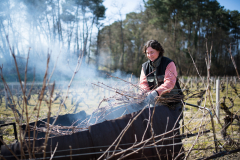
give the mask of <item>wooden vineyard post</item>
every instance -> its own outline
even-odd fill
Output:
[[[193,88],[192,77],[191,78],[191,90]]]
[[[5,106],[7,110],[8,101],[8,97],[7,88],[5,87],[4,91],[5,89]]]
[[[216,81],[216,115],[220,120],[220,110],[219,108],[220,104],[219,106],[220,96],[220,81],[218,78]]]
[[[226,84],[227,82],[226,87],[226,98],[228,95],[228,89],[229,79],[230,78],[226,77]]]

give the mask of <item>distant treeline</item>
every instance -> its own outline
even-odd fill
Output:
[[[146,59],[141,50],[144,43],[150,39],[156,39],[162,44],[165,50],[164,55],[171,58],[176,63],[178,70],[178,74],[187,76],[192,75],[198,75],[193,63],[195,63],[201,75],[206,75],[207,71],[205,59],[207,54],[205,53],[211,51],[211,75],[217,76],[230,75],[237,75],[228,51],[231,45],[231,52],[236,63],[238,69],[240,69],[239,37],[240,33],[240,16],[239,12],[235,10],[233,11],[227,10],[215,0],[147,0],[145,4],[146,9],[139,13],[131,13],[127,15],[126,19],[123,19],[103,28],[100,32],[100,39],[99,44],[102,52],[108,55],[108,65],[113,69],[120,68],[125,71],[136,75],[140,75],[141,65]]]
[[[41,80],[46,69],[47,53],[51,54],[51,62],[48,70],[52,71],[58,55],[60,55],[55,72],[55,77],[67,77],[74,68],[78,56],[82,53],[84,58],[84,63],[96,65],[96,69],[109,72],[114,72],[119,70],[139,76],[141,69],[141,64],[147,60],[142,51],[143,44],[150,39],[157,39],[163,46],[165,51],[164,55],[172,59],[176,63],[179,75],[189,76],[192,75],[198,75],[194,65],[196,65],[200,74],[203,76],[207,74],[207,69],[205,60],[207,51],[211,57],[211,75],[215,76],[232,75],[236,74],[229,52],[231,52],[238,68],[240,68],[239,42],[240,26],[240,15],[238,11],[231,11],[227,10],[216,1],[212,0],[145,0],[145,6],[139,6],[138,12],[133,12],[128,14],[125,19],[120,19],[107,26],[102,21],[105,17],[106,8],[103,4],[103,0],[39,0],[35,1],[29,0],[0,0],[0,65],[3,65],[3,70],[5,77],[8,81],[18,81],[15,65],[13,58],[10,52],[6,36],[8,36],[12,50],[16,56],[22,80],[23,81],[27,59],[27,53],[30,52],[28,68],[28,80],[32,80],[35,73],[35,80]],[[115,17],[122,17],[121,7],[119,7],[118,13]],[[28,52],[28,47],[32,48]],[[93,34],[94,30],[97,34]]]

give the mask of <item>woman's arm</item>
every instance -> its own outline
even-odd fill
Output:
[[[170,62],[167,67],[165,71],[164,83],[157,88],[156,89],[157,93],[158,91],[159,96],[160,96],[165,93],[169,93],[174,87],[176,82],[177,73],[175,64],[173,63],[175,62]]]

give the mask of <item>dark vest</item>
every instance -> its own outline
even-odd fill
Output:
[[[142,64],[143,70],[147,78],[148,84],[151,90],[154,89],[155,89],[164,83],[164,81],[165,71],[169,63],[173,61],[172,60],[166,57],[162,56],[163,57],[159,57],[153,62],[152,62],[149,60],[146,62]],[[162,97],[172,97],[175,95],[183,95],[177,78],[174,88],[173,88],[170,93],[165,93],[167,94],[162,95]],[[180,103],[180,100],[179,101]]]

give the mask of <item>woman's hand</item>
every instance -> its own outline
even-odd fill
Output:
[[[147,106],[149,103],[150,107],[154,107],[155,103],[155,99],[158,95],[157,91],[155,90],[151,92],[146,93],[148,94],[145,100],[144,100],[146,104],[147,102]]]

